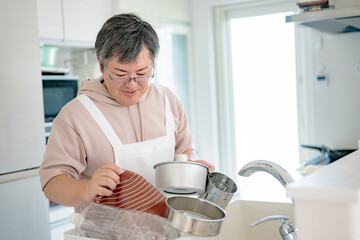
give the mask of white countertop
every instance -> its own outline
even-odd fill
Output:
[[[360,197],[360,151],[358,150],[314,172],[294,183],[289,184],[287,187],[288,196],[294,199],[329,201],[346,202],[355,202],[359,201]]]

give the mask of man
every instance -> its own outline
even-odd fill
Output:
[[[83,87],[79,90],[78,97],[67,104],[61,111],[54,121],[51,134],[40,170],[41,183],[45,194],[49,199],[66,206],[75,206],[76,212],[80,211],[93,200],[96,195],[110,196],[119,182],[119,176],[125,168],[139,174],[154,185],[154,172],[153,167],[156,163],[174,160],[174,155],[180,153],[191,155],[193,151],[190,132],[185,111],[181,102],[172,91],[166,88],[155,84],[151,84],[150,80],[154,75],[155,62],[159,49],[158,37],[151,25],[133,14],[120,14],[112,17],[105,23],[97,36],[95,48],[102,75],[99,79],[86,80]],[[204,161],[198,161],[204,164],[214,168]]]

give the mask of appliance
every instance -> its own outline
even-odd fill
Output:
[[[58,75],[42,75],[43,89],[43,100],[44,106],[45,128],[45,137],[47,142],[51,129],[53,120],[58,114],[64,105],[74,98],[76,97],[78,89],[78,76]]]
[[[1,194],[0,203],[0,239],[22,240],[27,239],[50,240],[49,204],[41,189],[38,169],[41,163],[45,149],[44,132],[44,123],[39,44],[38,37],[37,10],[37,0],[15,0],[13,1],[0,1],[0,27],[1,31],[0,46],[1,53],[0,60],[1,70],[0,107],[1,111],[0,124],[0,190]],[[25,29],[23,32],[15,29]],[[21,20],[18,16],[22,16]]]
[[[296,23],[323,31],[331,33],[343,33],[356,32],[360,31],[360,1],[356,0],[338,0],[320,1],[316,1],[302,0],[297,4],[302,10],[295,14],[290,16],[286,16],[286,22],[292,22]]]

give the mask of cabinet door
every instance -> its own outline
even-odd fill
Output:
[[[62,12],[61,0],[37,0],[38,27],[39,31],[39,37],[43,40],[56,40],[61,41],[64,37],[63,33]]]
[[[40,181],[39,176],[22,179],[0,184],[0,190],[1,194],[0,203],[0,239],[22,240],[25,239],[50,240],[49,208],[49,202],[45,197],[41,190]]]
[[[112,16],[113,9],[112,8],[112,0],[63,0],[64,18],[65,41],[78,41],[90,43],[93,47],[98,32],[104,23],[108,18]]]
[[[153,23],[155,19],[164,22],[170,22],[174,21],[179,22],[191,22],[191,0],[138,0],[134,1],[124,0],[118,0],[119,10],[122,12],[133,12],[138,14],[146,20]]]

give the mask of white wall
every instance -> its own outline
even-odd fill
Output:
[[[191,8],[192,19],[192,30],[193,60],[194,68],[193,72],[194,82],[194,88],[197,89],[194,102],[197,115],[195,119],[196,125],[195,133],[197,137],[196,140],[196,149],[200,158],[213,163],[218,169],[219,163],[218,140],[217,118],[216,105],[215,68],[213,29],[212,16],[212,5],[209,1],[203,0],[191,1],[192,9]]]
[[[301,140],[308,141],[307,143],[320,145],[323,144],[335,149],[344,148],[357,148],[360,137],[360,71],[359,67],[360,61],[360,33],[336,34],[330,34],[324,33],[314,30],[308,30],[307,34],[309,43],[303,50],[308,52],[310,66],[305,70],[299,73],[299,77],[304,76],[303,81],[306,81],[307,87],[303,89],[303,94],[300,94],[300,101],[307,101],[304,98],[312,99],[306,103],[306,108],[311,110],[302,112],[302,114],[308,123],[301,126],[303,131],[308,133],[308,137],[303,136]],[[325,86],[318,84],[316,77],[319,73],[328,76],[329,84]],[[303,84],[299,82],[299,90]]]

